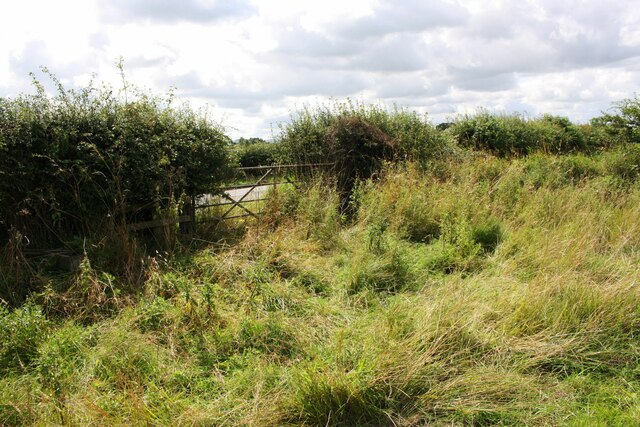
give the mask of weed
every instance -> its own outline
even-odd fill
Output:
[[[28,303],[10,312],[5,306],[0,304],[0,338],[0,372],[3,373],[24,371],[37,356],[38,347],[47,335],[50,324],[44,315],[40,306]]]

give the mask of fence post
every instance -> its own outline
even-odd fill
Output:
[[[191,235],[195,233],[195,196],[189,196],[185,202],[182,209],[182,214],[179,216],[185,216],[189,217],[189,221],[183,222],[181,221],[179,224],[180,233],[183,235]]]
[[[191,227],[190,225],[192,235],[195,235],[196,229],[196,208],[195,210],[196,204],[196,199],[195,195],[192,195],[190,201],[190,205]]]

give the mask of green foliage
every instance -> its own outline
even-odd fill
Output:
[[[44,340],[48,333],[49,323],[42,312],[41,307],[28,303],[12,311],[8,311],[4,306],[0,305],[0,347],[0,373],[5,374],[12,371],[19,372],[27,368],[37,356],[40,343]]]
[[[610,152],[607,157],[606,168],[610,174],[616,177],[633,182],[640,174],[640,145],[634,144],[628,144],[622,146],[616,150]]]
[[[92,358],[92,376],[98,381],[100,386],[111,389],[124,389],[133,384],[140,384],[150,381],[157,381],[167,373],[162,372],[161,365],[166,354],[159,354],[158,348],[134,330],[130,330],[120,325],[116,325],[116,327],[102,332],[98,337],[98,347]]]
[[[598,141],[587,140],[581,128],[573,124],[566,118],[546,114],[536,119],[529,119],[517,114],[493,114],[486,110],[481,110],[474,115],[464,115],[456,119],[453,125],[449,130],[456,138],[460,145],[490,152],[498,156],[521,155],[537,151],[543,151],[549,153],[564,153],[594,148],[586,145],[590,142],[598,145]]]
[[[101,232],[110,221],[124,219],[122,213],[137,209],[141,204],[165,206],[168,199],[179,200],[182,194],[198,194],[210,191],[226,173],[228,139],[220,127],[187,106],[176,105],[172,93],[165,99],[126,87],[124,95],[116,95],[110,87],[96,87],[92,81],[86,88],[66,90],[52,74],[49,75],[59,90],[54,97],[48,96],[39,82],[33,80],[37,90],[35,94],[0,100],[0,137],[2,154],[0,158],[0,220],[5,228],[16,227],[27,232],[31,240],[46,243],[69,239],[76,235],[90,236]]]
[[[499,220],[494,217],[490,217],[472,226],[471,239],[481,247],[484,252],[494,252],[503,237],[503,231]]]
[[[640,143],[640,99],[637,94],[632,97],[625,99],[614,104],[613,112],[605,114],[592,120],[592,124],[597,128],[604,129],[606,133],[614,137],[620,138],[624,141],[634,143]]]
[[[252,138],[248,139],[240,138],[234,145],[232,155],[236,158],[235,162],[242,167],[250,167],[271,165],[277,163],[279,148],[278,143],[269,143],[259,138]]]
[[[344,138],[331,138],[331,133],[350,132],[342,125],[343,131],[336,127],[340,121],[349,118],[360,123],[365,123],[377,132],[392,141],[398,158],[420,161],[426,161],[435,157],[446,150],[448,142],[446,137],[435,129],[427,118],[410,111],[396,107],[392,111],[380,107],[346,102],[328,106],[320,106],[314,109],[306,107],[294,114],[289,123],[281,126],[278,139],[281,145],[281,161],[297,163],[332,161],[336,156],[335,140],[344,141]],[[346,144],[354,144],[347,139]],[[372,137],[374,133],[366,132]]]
[[[48,287],[41,297],[46,311],[71,319],[52,323],[32,304],[13,311],[1,309],[0,425],[168,425],[178,423],[193,425],[633,425],[640,418],[640,349],[636,335],[640,324],[640,293],[637,282],[640,259],[640,195],[637,145],[623,144],[598,152],[555,155],[540,151],[516,158],[497,157],[486,152],[459,150],[424,164],[385,165],[375,177],[357,185],[351,201],[356,213],[350,223],[338,214],[339,197],[330,182],[318,180],[303,191],[280,189],[270,202],[268,214],[238,241],[212,244],[176,259],[154,263],[146,270],[144,290],[101,314],[112,276],[104,274],[97,263],[85,261],[78,273],[68,278],[73,287]],[[86,311],[64,310],[65,305],[84,306]],[[77,322],[91,312],[91,326]],[[54,284],[65,278],[49,277]]]
[[[172,306],[170,302],[161,297],[156,297],[151,300],[143,300],[138,308],[138,315],[136,321],[136,323],[142,332],[154,331],[158,331],[168,326],[171,320],[171,319],[168,315],[171,311]]]
[[[77,381],[77,377],[81,374],[87,363],[87,351],[96,344],[93,328],[84,328],[70,322],[54,331],[38,348],[38,355],[35,361],[36,369],[43,385],[54,392],[58,398],[65,393],[72,392]]]
[[[356,426],[372,425],[380,421],[384,415],[384,406],[385,397],[383,389],[377,389],[372,373],[368,368],[366,361],[362,360],[360,364],[355,369],[347,371],[322,369],[317,366],[311,365],[297,371],[295,379],[296,392],[291,412],[298,415],[300,421],[314,425],[337,426],[345,425]]]
[[[384,254],[376,255],[365,253],[356,254],[349,264],[347,288],[347,293],[354,294],[366,290],[378,292],[384,292],[395,293],[405,288],[409,281],[410,277],[409,269],[406,261],[398,251],[394,250]]]
[[[602,175],[602,169],[598,163],[593,158],[581,153],[574,154],[576,155],[562,157],[559,161],[558,167],[564,178],[573,183],[577,183],[583,180],[590,179]]]
[[[298,220],[307,228],[307,236],[316,239],[324,248],[329,248],[335,245],[339,230],[343,220],[337,208],[339,202],[336,192],[321,182],[309,188],[305,196],[299,200],[297,211]]]
[[[237,339],[237,344],[240,351],[246,351],[251,349],[287,357],[290,357],[299,351],[296,344],[294,335],[287,329],[277,317],[271,316],[264,320],[257,320],[245,319],[241,324]]]

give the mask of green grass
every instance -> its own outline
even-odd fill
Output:
[[[168,261],[157,260],[148,270],[145,288],[134,298],[121,296],[108,286],[113,279],[85,265],[78,277],[50,279],[76,283],[61,296],[54,283],[19,309],[0,311],[0,425],[336,425],[636,425],[640,420],[640,291],[640,185],[637,180],[636,146],[622,147],[589,156],[582,154],[555,156],[540,154],[509,160],[467,151],[442,159],[425,170],[411,164],[389,166],[376,182],[365,183],[355,193],[356,216],[348,220],[337,214],[338,197],[327,184],[314,184],[304,194],[283,190],[267,204],[262,223],[250,225],[243,237],[228,243],[194,250]],[[102,309],[80,309],[80,303],[102,304]]]

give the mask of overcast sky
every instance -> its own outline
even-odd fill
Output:
[[[122,56],[129,81],[160,94],[175,86],[178,95],[196,107],[207,105],[232,137],[270,136],[290,112],[303,105],[347,98],[386,105],[396,104],[428,113],[435,124],[462,112],[469,112],[481,106],[500,111],[516,111],[534,116],[544,112],[562,114],[582,123],[608,109],[612,102],[631,96],[640,88],[640,14],[635,1],[519,0],[492,1],[458,0],[124,0],[3,0],[0,6],[0,96],[12,96],[31,91],[29,73],[45,65],[67,85],[85,85],[93,72],[99,80],[119,84],[115,61]]]

